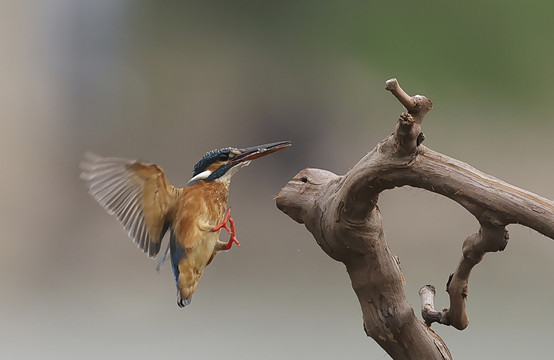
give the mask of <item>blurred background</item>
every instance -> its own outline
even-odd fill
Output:
[[[343,265],[325,256],[308,232],[275,208],[273,197],[303,167],[320,167],[342,175],[392,130],[403,107],[384,88],[385,80],[396,76],[409,94],[426,94],[436,105],[424,122],[427,146],[463,161],[501,179],[550,199],[554,198],[554,159],[552,100],[554,92],[553,2],[529,1],[439,3],[427,1],[241,1],[48,0],[5,2],[0,19],[1,72],[0,99],[0,159],[2,163],[0,217],[2,249],[0,256],[0,357],[4,359],[118,359],[122,358],[283,359],[389,358],[363,331],[360,308]],[[176,307],[174,281],[167,265],[157,274],[154,264],[127,237],[121,226],[90,198],[80,178],[78,165],[87,149],[100,154],[149,160],[163,167],[173,185],[186,185],[195,162],[208,150],[228,146],[244,147],[279,140],[292,140],[294,147],[254,163],[234,176],[230,199],[242,247],[220,254],[205,273],[189,308]],[[510,225],[510,243],[503,253],[488,254],[472,273],[468,306],[471,324],[464,332],[438,325],[432,327],[445,341],[456,359],[547,357],[551,354],[554,241],[526,228]],[[437,308],[449,306],[444,284],[460,258],[463,239],[478,229],[477,222],[456,203],[420,189],[403,188],[385,192],[380,200],[388,243],[399,258],[407,281],[406,293],[419,317],[418,288],[429,283],[437,286]]]

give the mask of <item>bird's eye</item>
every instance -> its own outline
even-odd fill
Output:
[[[223,153],[219,155],[219,160],[221,161],[225,161],[229,159],[229,154],[227,153]]]

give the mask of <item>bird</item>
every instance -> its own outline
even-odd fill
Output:
[[[103,157],[87,151],[80,165],[82,178],[85,182],[89,193],[109,214],[114,215],[140,249],[150,257],[155,258],[160,252],[162,240],[169,229],[169,241],[158,262],[157,268],[158,272],[169,253],[177,291],[177,303],[180,308],[190,304],[192,296],[205,269],[219,252],[230,249],[233,244],[240,246],[236,233],[234,220],[230,217],[231,209],[227,205],[231,178],[240,169],[248,165],[253,160],[286,148],[293,144],[289,141],[282,141],[246,148],[238,148],[230,147],[209,151],[194,165],[192,177],[184,187],[178,189],[169,183],[162,168],[153,163],[114,157]],[[218,239],[222,228],[231,233],[228,242],[223,242]]]

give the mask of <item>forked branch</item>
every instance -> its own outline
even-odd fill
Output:
[[[432,102],[424,96],[409,96],[394,78],[386,82],[386,88],[406,107],[407,112],[401,114],[394,133],[382,141],[343,177],[320,169],[304,169],[286,184],[276,199],[277,206],[294,220],[305,225],[325,252],[334,259],[344,263],[362,307],[365,331],[395,359],[450,359],[450,354],[444,342],[428,327],[433,321],[463,329],[468,325],[465,303],[468,292],[468,280],[472,268],[481,261],[485,253],[504,250],[508,237],[505,226],[512,223],[522,224],[554,239],[554,205],[552,201],[513,186],[477,170],[467,164],[431,150],[420,143],[425,139],[420,127],[426,113],[432,109]],[[417,319],[404,294],[404,279],[396,258],[387,245],[377,203],[379,194],[384,190],[406,185],[421,188],[446,196],[457,202],[475,216],[481,226],[479,230],[464,241],[462,259],[446,285],[450,298],[450,308],[439,312],[434,309],[434,287],[423,287],[421,292],[424,318],[427,326]]]

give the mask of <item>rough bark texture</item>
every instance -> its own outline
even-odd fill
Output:
[[[472,268],[481,261],[485,253],[504,250],[508,237],[505,225],[518,222],[554,239],[554,202],[513,186],[479,171],[464,163],[441,154],[420,144],[424,139],[421,126],[424,116],[432,107],[431,101],[422,95],[410,96],[402,90],[395,78],[386,82],[386,88],[407,108],[407,113],[401,114],[394,133],[382,141],[344,176],[339,176],[328,171],[308,168],[301,171],[283,188],[276,199],[277,207],[299,223],[303,223],[321,247],[330,257],[345,264],[362,309],[365,330],[393,359],[450,359],[451,355],[445,343],[429,327],[435,321],[462,330],[469,323],[465,308],[469,277]],[[420,290],[424,323],[416,317],[404,294],[404,280],[397,258],[390,250],[386,242],[377,200],[381,191],[405,185],[421,188],[446,196],[460,204],[476,217],[480,225],[479,231],[466,239],[463,245],[463,255],[458,266],[449,279],[447,288],[450,298],[450,308],[439,312],[434,309],[434,287],[427,285]]]

